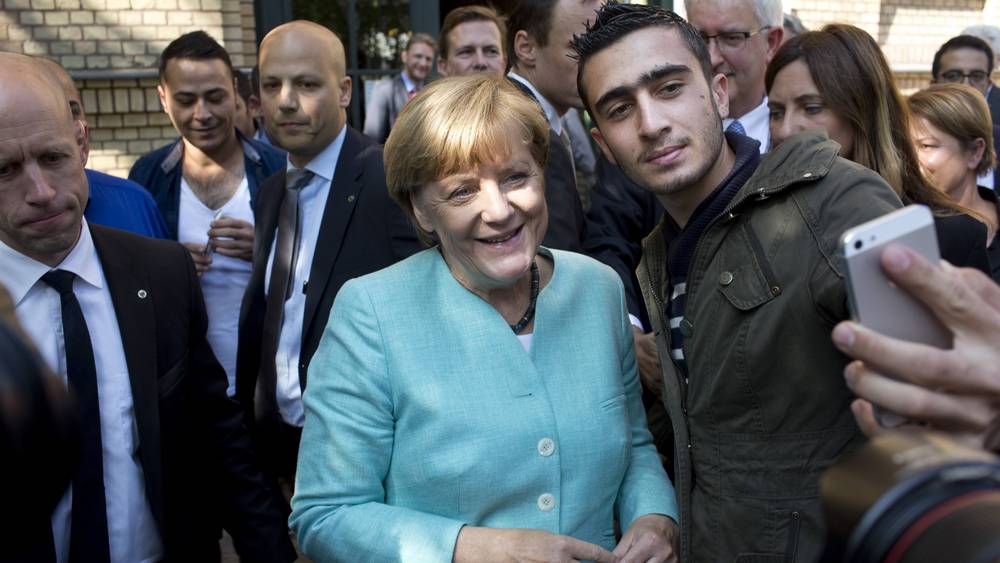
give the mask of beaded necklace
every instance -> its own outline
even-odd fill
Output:
[[[540,279],[539,270],[535,261],[536,260],[532,260],[531,267],[531,292],[529,305],[524,314],[517,323],[513,325],[509,325],[515,334],[519,334],[524,330],[534,317],[537,299],[539,291]]]

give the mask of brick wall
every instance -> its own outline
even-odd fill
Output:
[[[988,24],[996,25],[1000,20],[1000,0],[784,0],[785,11],[794,11],[809,29],[818,29],[828,23],[840,22],[853,24],[869,32],[882,47],[890,64],[897,73],[897,83],[906,94],[930,85],[930,69],[934,54],[941,44],[971,25]]]
[[[256,59],[256,41],[252,0],[0,0],[0,50],[48,57],[57,60],[76,77],[91,128],[92,151],[89,167],[124,177],[134,161],[147,152],[176,138],[176,133],[160,107],[156,91],[155,69],[158,55],[171,40],[186,32],[201,29],[218,39],[232,55],[234,66],[251,67]]]

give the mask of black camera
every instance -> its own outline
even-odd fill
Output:
[[[1000,561],[1000,463],[996,457],[984,451],[970,448],[937,434],[915,430],[888,432],[873,439],[857,451],[844,457],[824,474],[821,485],[829,533],[826,560],[859,563],[922,563],[926,562],[981,563]]]

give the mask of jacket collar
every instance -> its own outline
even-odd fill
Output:
[[[733,198],[722,214],[733,217],[737,208],[767,199],[788,189],[801,182],[817,181],[828,174],[839,153],[839,144],[829,140],[825,132],[809,131],[792,137],[764,156],[753,174]],[[638,272],[640,284],[645,277],[655,295],[663,295],[663,284],[667,278],[667,248],[663,230],[668,228],[669,214],[665,213],[659,224],[642,240],[643,254]]]
[[[161,169],[164,174],[169,174],[181,163],[184,152],[184,144],[182,138],[178,138],[174,143],[167,156],[160,165]],[[236,128],[236,135],[242,146],[244,157],[257,164],[261,163],[262,158],[259,152],[243,134]]]

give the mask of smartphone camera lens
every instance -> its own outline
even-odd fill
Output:
[[[859,240],[858,240],[854,243],[854,247],[856,250],[860,250],[861,249],[863,245],[863,241]]]

